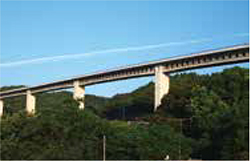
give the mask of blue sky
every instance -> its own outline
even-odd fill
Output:
[[[105,1],[5,1],[1,1],[1,21],[0,80],[1,86],[12,85],[25,85],[29,86],[62,79],[110,68],[154,60],[196,52],[204,50],[245,43],[249,40],[249,6],[248,1]],[[85,92],[93,94],[105,96],[111,96],[117,93],[129,92],[146,83],[153,80],[153,77],[144,78],[108,83],[87,87]],[[220,67],[197,70],[200,73],[209,73],[219,71],[229,66]],[[134,47],[138,49],[142,46],[154,45],[165,44],[158,47],[138,50],[128,50]],[[52,59],[33,62],[29,60],[34,60],[47,57],[56,57]],[[56,56],[60,56],[65,54],[65,58],[57,60]],[[113,49],[122,49],[122,51],[109,51]],[[248,63],[239,66],[248,67]],[[73,56],[76,54],[84,54],[81,56]],[[27,60],[27,63],[19,63]],[[98,52],[103,50],[107,52]]]

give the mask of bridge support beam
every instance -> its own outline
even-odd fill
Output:
[[[79,81],[75,81],[74,84],[74,93],[73,97],[79,104],[79,109],[82,109],[82,111],[85,107],[84,101],[85,95],[85,88],[80,86],[80,85]]]
[[[36,100],[34,94],[33,96],[30,90],[28,90],[26,96],[26,110],[29,116],[30,115],[34,115],[35,113],[35,106]]]
[[[3,107],[4,105],[3,100],[0,100],[0,117],[4,116],[3,115]]]
[[[169,90],[170,80],[169,76],[164,73],[164,67],[162,66],[158,66],[156,67],[155,68],[155,99],[154,110],[155,112],[160,105],[161,105],[161,101],[164,96],[164,95],[168,94]]]

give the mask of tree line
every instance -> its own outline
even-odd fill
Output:
[[[171,76],[170,93],[162,98],[162,104],[156,113],[153,113],[154,93],[154,84],[153,82],[141,87],[130,93],[116,95],[111,98],[102,97],[91,95],[87,95],[85,100],[86,107],[84,111],[78,110],[78,105],[72,98],[72,93],[67,91],[56,92],[52,93],[43,93],[37,95],[37,112],[35,116],[31,117],[27,117],[25,113],[25,97],[10,98],[5,100],[5,109],[3,118],[1,120],[1,159],[44,159],[48,160],[53,159],[71,159],[86,160],[103,159],[103,136],[106,136],[106,160],[131,160],[136,159],[149,160],[162,160],[168,155],[170,159],[228,159],[248,159],[249,152],[249,70],[239,67],[235,67],[208,75],[201,75],[194,73],[184,73]],[[10,89],[24,87],[22,86],[1,87],[1,91]]]

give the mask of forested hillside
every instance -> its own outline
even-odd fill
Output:
[[[1,120],[1,159],[15,159],[19,160],[34,159],[75,159],[82,160],[93,159],[102,159],[103,155],[103,136],[106,136],[106,160],[116,159],[121,160],[144,159],[163,160],[168,154],[171,159],[223,159],[231,160],[234,159],[248,159],[249,153],[249,147],[248,143],[249,137],[249,70],[242,68],[236,67],[209,75],[199,75],[195,73],[171,75],[170,93],[163,98],[162,103],[157,112],[153,114],[154,94],[154,83],[152,82],[130,93],[116,95],[112,98],[108,98],[91,95],[86,96],[86,106],[84,111],[78,110],[78,105],[72,98],[72,92],[64,91],[53,93],[45,93],[37,95],[37,104],[36,115],[32,117],[27,117],[25,113],[25,97],[18,97],[5,100],[4,116]],[[23,86],[1,87],[1,91],[15,88],[19,88]]]

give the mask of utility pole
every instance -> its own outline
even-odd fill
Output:
[[[103,161],[107,160],[106,159],[106,137],[107,136],[103,135]]]
[[[181,160],[181,152],[182,154],[181,149],[181,138],[179,136],[179,160]],[[180,132],[182,135],[182,119],[180,119]]]

